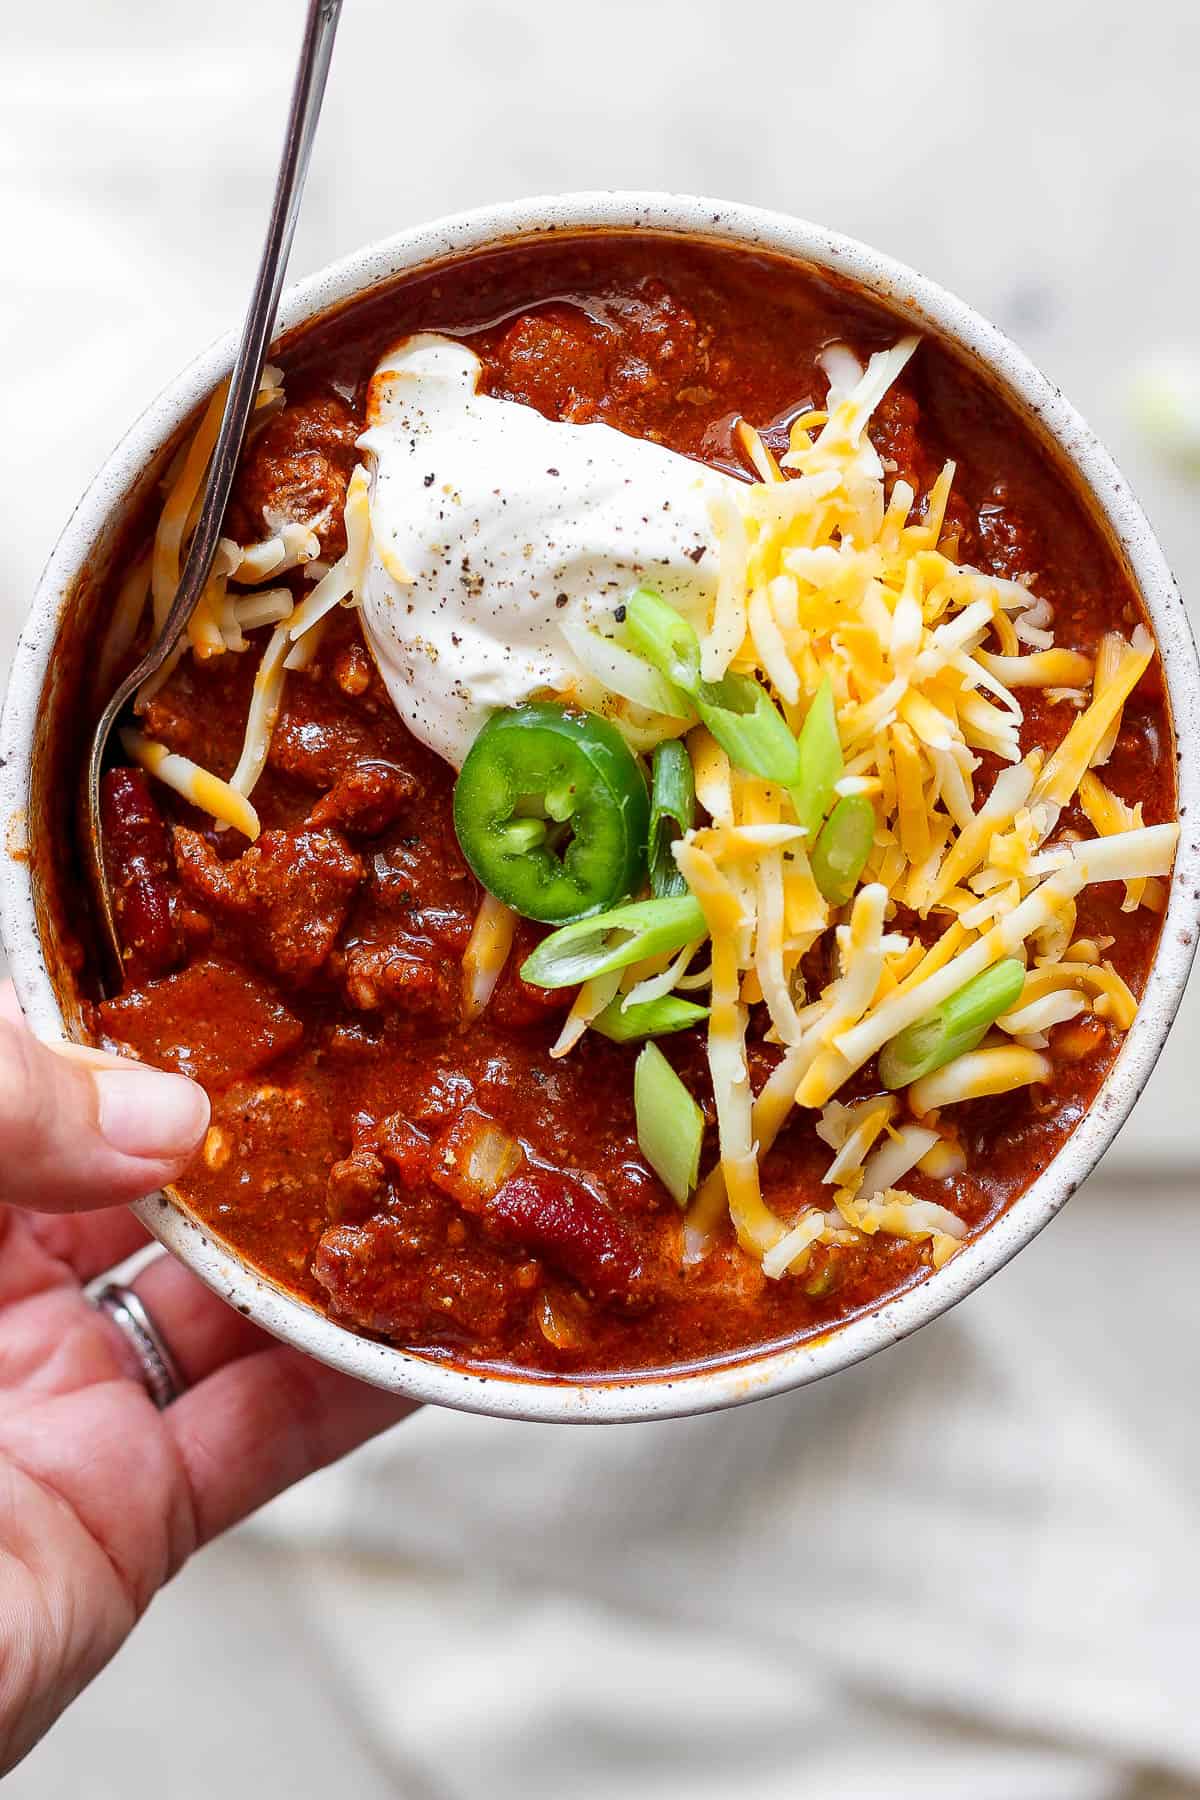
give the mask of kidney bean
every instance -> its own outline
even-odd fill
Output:
[[[173,859],[166,824],[156,805],[147,775],[138,768],[109,769],[101,782],[101,817],[106,864],[127,972],[131,980],[151,979],[166,974],[181,962],[185,949],[173,906],[176,896]]]
[[[604,1200],[580,1178],[555,1170],[533,1166],[511,1177],[488,1201],[483,1215],[491,1237],[505,1244],[519,1244],[567,1274],[600,1300],[627,1303],[637,1299],[646,1279],[637,1245]]]

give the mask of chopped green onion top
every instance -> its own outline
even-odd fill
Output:
[[[819,833],[811,855],[813,877],[822,896],[832,905],[842,905],[851,899],[873,845],[876,825],[874,810],[869,800],[859,794],[839,799]]]
[[[899,1089],[937,1070],[955,1058],[977,1047],[995,1020],[1014,1007],[1022,991],[1027,970],[1019,960],[1010,958],[997,962],[956,992],[938,1007],[896,1035],[879,1053],[879,1078],[889,1090]]]
[[[562,627],[563,634],[579,661],[610,691],[652,711],[685,719],[694,719],[694,709],[687,693],[664,675],[660,668],[632,650],[619,637],[606,635],[592,627],[575,622],[567,622]]]
[[[799,823],[806,828],[808,846],[813,846],[822,821],[834,802],[836,784],[844,772],[844,763],[837,726],[831,686],[827,677],[814,696],[798,738],[798,773],[791,785],[791,795]]]
[[[592,1021],[592,1028],[615,1042],[625,1042],[677,1032],[698,1024],[708,1017],[709,1009],[674,995],[668,995],[624,1007],[619,995]]]
[[[700,684],[701,642],[693,626],[653,590],[645,588],[635,591],[625,604],[625,629],[631,644],[672,683],[687,695],[694,696]]]
[[[691,894],[634,902],[568,925],[544,938],[525,961],[520,972],[527,983],[548,988],[567,987],[620,969],[648,957],[677,950],[707,936],[707,927],[700,903]]]
[[[653,752],[649,838],[649,876],[652,893],[657,897],[685,895],[688,891],[687,884],[675,861],[671,848],[673,842],[694,826],[696,802],[693,768],[686,748],[680,740],[670,739],[658,744]]]
[[[695,697],[696,708],[708,730],[738,768],[791,789],[799,776],[798,743],[764,687],[747,676],[730,672],[719,683],[701,683]]]
[[[704,1128],[703,1112],[661,1051],[653,1044],[647,1044],[638,1057],[634,1075],[634,1092],[638,1142],[644,1156],[678,1204],[683,1206],[697,1183]]]

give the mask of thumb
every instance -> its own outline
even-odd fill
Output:
[[[9,989],[0,991],[0,1202],[50,1212],[99,1208],[140,1198],[179,1173],[197,1147],[208,1125],[209,1103],[202,1089],[183,1077],[73,1045],[58,1052],[37,1041],[24,1025]]]

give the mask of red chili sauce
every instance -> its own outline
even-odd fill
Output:
[[[292,676],[256,803],[265,831],[252,849],[134,769],[107,777],[108,843],[129,957],[125,991],[95,1006],[97,1036],[203,1081],[214,1103],[209,1142],[177,1188],[184,1205],[247,1260],[350,1326],[451,1361],[583,1375],[685,1364],[824,1331],[926,1275],[928,1250],[882,1233],[852,1246],[817,1246],[803,1274],[773,1282],[728,1239],[698,1267],[681,1264],[681,1214],[637,1150],[631,1076],[637,1049],[589,1035],[562,1061],[547,1055],[572,995],[530,989],[513,973],[537,933],[526,927],[488,1011],[466,1029],[460,1022],[461,960],[480,898],[450,823],[453,773],[398,722],[352,613],[341,613],[312,668]],[[570,421],[599,420],[746,476],[733,430],[744,416],[777,452],[786,449],[788,421],[826,395],[816,356],[833,341],[866,356],[899,336],[899,321],[849,287],[784,260],[636,235],[552,240],[482,255],[408,280],[295,338],[284,352],[287,408],[248,446],[227,528],[242,543],[266,536],[263,507],[307,518],[329,505],[328,555],[342,548],[341,508],[367,381],[382,350],[415,328],[464,333],[483,359],[489,391]],[[1065,476],[999,395],[942,343],[929,338],[879,410],[872,433],[889,469],[925,493],[947,456],[958,464],[949,523],[962,559],[1005,576],[1029,575],[1054,608],[1057,644],[1093,652],[1104,631],[1142,617],[1135,589]],[[1047,1165],[1087,1109],[1121,1041],[1099,1018],[1055,1027],[1053,1084],[957,1107],[967,1169],[942,1181],[915,1172],[905,1184],[982,1229]],[[183,662],[144,719],[149,735],[226,776],[240,751],[257,654]],[[1172,739],[1157,662],[1132,696],[1104,780],[1152,823],[1174,816]],[[1111,936],[1110,960],[1139,996],[1154,954],[1158,918],[1119,910],[1124,890],[1110,883],[1080,896],[1078,934]],[[798,1113],[764,1162],[764,1197],[785,1220],[815,1199],[830,1153]],[[485,1205],[458,1182],[453,1151],[482,1115],[525,1146],[526,1164]],[[704,1168],[717,1149],[703,1038],[692,1032],[660,1041],[708,1113]],[[1024,746],[1059,742],[1075,713],[1029,691]],[[750,1063],[756,1090],[776,1060],[755,1010]],[[854,1081],[854,1093],[873,1092],[873,1063]],[[986,794],[997,770],[984,759],[976,790]]]

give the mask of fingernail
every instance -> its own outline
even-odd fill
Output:
[[[209,1102],[203,1090],[183,1077],[142,1068],[129,1070],[97,1070],[93,1076],[99,1104],[99,1130],[111,1148],[131,1157],[171,1159],[185,1155],[197,1145],[209,1121]]]

